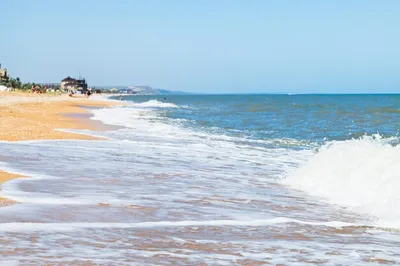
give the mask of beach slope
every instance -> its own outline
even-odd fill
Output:
[[[89,111],[83,107],[110,107],[116,104],[97,97],[96,99],[76,98],[72,98],[65,95],[57,96],[52,95],[0,92],[0,141],[15,141],[65,139],[95,140],[100,138],[88,135],[61,131],[57,129],[82,129],[99,130],[100,124],[83,116]],[[21,175],[9,173],[0,170],[0,185],[3,183],[12,179],[22,177]],[[0,206],[6,206],[14,203],[8,199],[0,198]],[[78,118],[78,114],[82,114],[82,118]]]

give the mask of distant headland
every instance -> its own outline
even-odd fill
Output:
[[[188,92],[178,91],[168,90],[164,89],[154,88],[150,86],[142,85],[138,86],[105,86],[99,87],[101,86],[97,87],[102,89],[100,90],[106,92],[111,93],[132,94],[139,95],[176,95],[191,94]]]
[[[106,94],[111,93],[141,95],[169,95],[188,94],[190,93],[179,91],[175,91],[153,88],[149,86],[89,86],[86,79],[80,76],[76,78],[69,76],[67,76],[58,82],[51,83],[47,82],[21,82],[19,77],[13,78],[7,70],[7,68],[2,68],[0,63],[0,91],[13,91],[33,93],[56,93],[61,94],[66,93],[85,94],[89,91],[96,93],[102,93]]]

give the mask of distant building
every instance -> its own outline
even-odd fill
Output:
[[[63,79],[61,82],[61,88],[66,89],[66,85],[68,84],[69,85],[74,84],[76,81],[76,79],[72,78],[69,76],[68,77]]]
[[[88,86],[85,79],[75,79],[69,76],[68,76],[61,81],[61,88],[65,90],[72,90],[77,91],[86,92],[88,88]]]
[[[1,63],[0,65],[0,82],[8,82],[9,78],[7,71],[7,69],[5,68],[2,69],[1,67]]]

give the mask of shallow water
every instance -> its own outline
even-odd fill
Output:
[[[108,137],[107,141],[35,141],[14,143],[0,142],[0,168],[28,175],[32,178],[14,180],[3,185],[2,195],[21,203],[1,209],[0,224],[0,261],[10,264],[37,265],[47,263],[54,265],[197,265],[202,263],[212,265],[306,265],[375,265],[400,263],[399,234],[395,209],[397,202],[396,189],[400,188],[397,138],[395,134],[398,121],[393,119],[381,128],[375,123],[381,134],[392,138],[366,137],[353,140],[348,135],[348,124],[359,133],[370,117],[379,118],[383,109],[391,113],[398,98],[382,100],[387,107],[368,113],[360,124],[343,119],[341,126],[330,124],[332,112],[351,114],[365,105],[365,97],[356,105],[356,99],[352,95],[345,107],[336,108],[338,99],[317,99],[325,104],[310,107],[310,98],[271,98],[269,106],[261,108],[261,101],[267,96],[252,96],[248,99],[228,99],[221,96],[206,96],[200,99],[195,96],[168,97],[166,102],[144,97],[135,97],[132,106],[91,110],[94,119],[120,127],[109,131],[83,132]],[[314,113],[305,123],[292,118],[293,111],[288,112],[285,120],[283,107],[288,100],[303,105],[297,115],[303,119]],[[311,124],[325,125],[310,138]],[[328,108],[330,114],[318,116],[318,110],[312,108]],[[253,119],[258,121],[264,118],[264,127],[258,127]],[[248,108],[248,102],[257,104],[259,109]],[[344,105],[345,98],[339,98],[340,105]],[[266,119],[273,115],[280,121]]]

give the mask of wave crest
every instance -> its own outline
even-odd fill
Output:
[[[147,107],[164,108],[179,108],[179,106],[175,104],[166,102],[162,102],[157,100],[148,100],[150,101],[140,103],[136,103],[132,104],[135,106],[142,107]]]
[[[296,189],[302,190],[312,195],[324,198],[331,203],[347,206],[349,209],[376,217],[378,222],[386,223],[400,220],[400,151],[399,138],[383,138],[377,135],[344,141],[332,141],[322,146],[308,161],[298,168],[287,173],[282,182]]]

